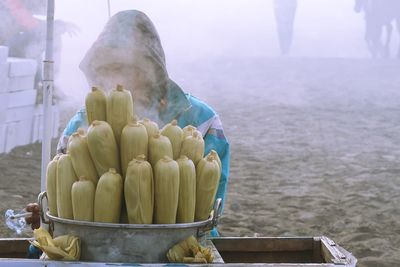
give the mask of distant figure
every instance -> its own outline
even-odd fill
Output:
[[[0,15],[2,23],[0,25],[0,44],[9,47],[9,56],[35,59],[38,63],[38,67],[35,80],[35,87],[38,88],[41,81],[41,64],[44,57],[46,41],[46,23],[45,19],[46,13],[46,1],[40,0],[0,0]],[[54,42],[53,40],[54,51],[55,73],[57,73],[59,68],[62,36],[65,33],[73,34],[78,31],[78,28],[70,23],[58,20],[56,20],[54,30]],[[43,16],[43,20],[38,18]]]
[[[355,4],[354,8],[355,12],[359,13],[363,11],[365,14],[365,39],[369,50],[373,58],[390,58],[390,47],[394,23],[397,24],[397,30],[400,37],[400,0],[355,0]],[[398,57],[400,58],[400,45],[399,43]]]
[[[279,40],[279,44],[282,55],[287,55],[290,51],[291,46],[293,38],[293,30],[295,17],[297,6],[297,0],[274,0],[274,9],[275,17],[277,25],[277,29]]]

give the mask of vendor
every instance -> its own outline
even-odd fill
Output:
[[[215,111],[205,103],[188,93],[184,92],[176,83],[169,79],[166,67],[164,52],[157,32],[152,22],[144,13],[134,10],[118,12],[110,19],[97,39],[86,54],[80,65],[81,69],[85,75],[90,86],[97,86],[109,91],[118,84],[122,84],[124,88],[131,91],[135,104],[135,112],[142,118],[149,118],[162,126],[176,119],[180,127],[191,125],[195,126],[202,133],[205,143],[205,154],[209,153],[212,149],[217,151],[222,163],[222,170],[216,198],[221,198],[224,203],[229,171],[229,159],[230,155],[229,144],[224,134],[221,122]],[[87,122],[85,109],[81,109],[69,122],[61,137],[57,148],[58,152],[65,153],[69,137],[80,127],[87,127]],[[219,235],[215,229],[212,234]]]

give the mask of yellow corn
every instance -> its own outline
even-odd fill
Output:
[[[95,186],[91,180],[84,177],[80,177],[78,181],[73,184],[71,192],[72,196],[72,200],[73,216],[74,220],[85,221],[93,221],[94,215],[94,204],[95,190]]]
[[[66,154],[61,156],[60,157],[57,163],[57,178],[56,185],[57,197],[56,195],[57,201],[57,211],[58,217],[68,219],[73,219],[73,215],[71,193],[72,184],[78,180],[74,171],[70,155]]]
[[[169,138],[170,141],[172,146],[173,154],[173,159],[175,160],[179,157],[182,143],[183,139],[183,131],[177,124],[177,120],[173,120],[172,122],[165,125],[161,131],[161,134]]]
[[[96,87],[92,87],[92,91],[87,94],[85,101],[86,110],[88,122],[89,126],[94,120],[106,121],[106,96],[103,91],[99,89]]]
[[[99,121],[94,121],[89,128],[87,134],[87,139],[89,151],[92,159],[97,171],[99,177],[101,176],[111,168],[114,168],[120,174],[120,166],[119,153],[112,129],[107,122]]]
[[[144,154],[147,158],[148,146],[148,135],[146,129],[142,124],[136,123],[130,123],[125,126],[122,132],[121,137],[121,144],[120,148],[121,160],[122,176],[125,180],[126,173],[128,166],[129,162],[138,156]]]
[[[132,97],[130,91],[123,89],[122,85],[117,85],[116,89],[112,90],[107,99],[107,121],[113,130],[114,136],[118,145],[120,144],[120,139],[123,128],[129,123],[133,121],[135,117]]]
[[[154,223],[159,224],[175,224],[176,220],[179,192],[179,167],[176,161],[172,160],[170,156],[165,156],[157,162],[154,168],[154,186],[155,184],[154,191],[155,202],[154,209]]]
[[[108,172],[104,173],[100,178],[97,186],[95,194],[94,213],[94,222],[115,223],[119,223],[120,216],[121,210],[122,196],[123,184],[121,176],[116,172],[116,170],[111,168]]]
[[[185,156],[181,156],[177,161],[179,168],[179,195],[177,215],[177,223],[189,223],[194,221],[195,210],[196,192],[196,172],[195,167],[192,161]]]
[[[126,177],[124,185],[124,193],[128,216],[129,223],[134,224],[151,224],[153,216],[154,197],[153,182],[153,174],[151,165],[145,160],[147,158],[143,155],[139,155],[129,163]]]
[[[215,198],[217,190],[219,183],[220,175],[220,171],[218,163],[213,156],[209,155],[202,159],[201,159],[196,168],[196,202],[195,217],[195,221],[201,221],[207,219],[211,211]]]
[[[88,146],[87,138],[83,130],[84,129],[80,129],[71,135],[69,139],[67,149],[68,153],[71,157],[73,167],[78,177],[85,177],[91,181],[96,185],[98,180],[98,176],[96,168],[91,158]]]

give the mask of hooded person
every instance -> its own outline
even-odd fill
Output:
[[[169,78],[166,68],[165,57],[159,36],[152,22],[144,13],[134,10],[126,10],[118,13],[111,17],[98,38],[91,47],[80,64],[81,69],[85,75],[90,86],[94,85],[109,90],[117,84],[122,84],[124,88],[131,91],[134,101],[135,112],[142,118],[146,117],[158,123],[161,127],[175,119],[182,128],[188,125],[193,125],[202,133],[205,143],[205,154],[209,153],[212,149],[216,151],[221,159],[222,167],[220,181],[216,197],[221,198],[224,203],[229,171],[229,163],[230,151],[229,144],[225,136],[219,116],[210,106],[188,93],[183,92],[181,88]],[[57,148],[58,152],[65,153],[68,138],[81,127],[87,127],[86,111],[82,108],[69,122],[61,137]],[[217,235],[215,229],[212,234]]]

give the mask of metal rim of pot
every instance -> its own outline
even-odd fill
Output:
[[[46,198],[47,203],[47,192],[43,190],[38,196],[38,201],[41,219],[42,223],[50,225],[50,229],[53,229],[53,222],[65,223],[75,225],[109,228],[132,229],[173,229],[196,228],[200,228],[204,231],[212,230],[214,228],[218,225],[218,222],[222,212],[222,198],[217,198],[211,211],[208,219],[203,221],[199,221],[191,223],[162,224],[124,224],[92,222],[74,220],[61,218],[51,215],[50,215],[48,211],[44,212],[44,199]],[[45,216],[47,216],[47,220]]]

